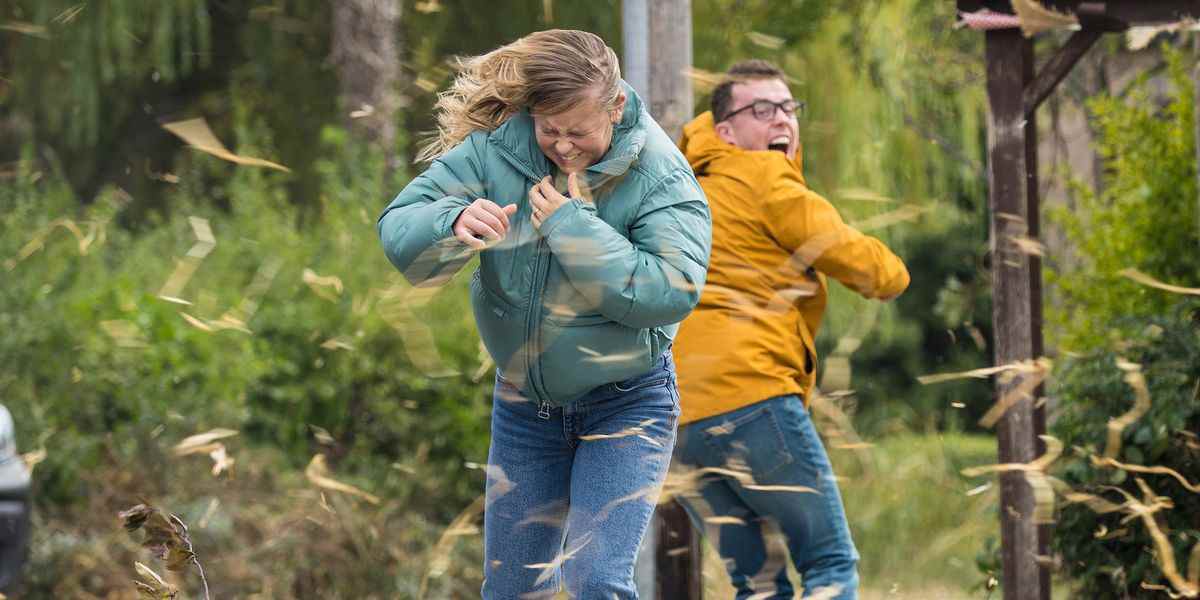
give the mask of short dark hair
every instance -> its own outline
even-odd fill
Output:
[[[751,80],[772,79],[786,80],[784,72],[772,63],[768,61],[759,59],[750,59],[735,63],[726,71],[724,79],[714,88],[711,98],[711,108],[714,118],[714,122],[718,123],[726,119],[732,108],[732,89],[735,84]]]

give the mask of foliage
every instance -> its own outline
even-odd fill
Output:
[[[859,4],[856,10],[830,13],[816,32],[778,59],[797,80],[794,93],[808,100],[809,110],[801,124],[806,176],[813,189],[829,198],[852,225],[902,208],[925,210],[919,218],[865,232],[883,239],[905,262],[912,277],[909,289],[894,302],[879,307],[835,284],[831,290],[828,314],[817,341],[824,370],[845,336],[859,337],[861,344],[849,357],[860,426],[867,434],[891,430],[972,429],[992,397],[988,383],[976,380],[922,387],[915,379],[921,375],[980,367],[991,363],[990,286],[983,259],[987,246],[982,136],[984,96],[976,65],[983,55],[979,36],[960,36],[948,26],[955,18],[952,4],[909,1]],[[862,332],[862,324],[874,320],[874,325]]]
[[[1051,431],[1069,448],[1059,467],[1062,479],[1078,491],[1098,495],[1118,505],[1130,497],[1149,504],[1137,482],[1142,479],[1157,495],[1172,498],[1173,506],[1152,516],[1165,532],[1181,570],[1200,536],[1194,517],[1200,512],[1200,500],[1172,477],[1098,466],[1090,457],[1104,453],[1107,423],[1134,407],[1134,393],[1115,363],[1119,359],[1140,364],[1149,390],[1150,409],[1123,430],[1117,461],[1131,465],[1168,467],[1193,480],[1200,467],[1200,453],[1194,437],[1200,429],[1200,324],[1196,302],[1125,279],[1119,272],[1131,268],[1180,286],[1200,285],[1200,264],[1194,128],[1195,94],[1188,61],[1180,52],[1164,46],[1167,67],[1158,84],[1145,74],[1127,88],[1126,97],[1104,96],[1090,101],[1102,167],[1102,189],[1094,190],[1076,183],[1078,205],[1053,212],[1076,256],[1052,265],[1051,280],[1057,300],[1047,313],[1050,330],[1059,346],[1070,353],[1058,371],[1052,393],[1060,405]],[[1061,510],[1054,541],[1066,575],[1072,579],[1081,598],[1138,598],[1146,593],[1142,583],[1164,585],[1162,558],[1141,518],[1125,519],[1125,511],[1100,514],[1084,504],[1066,504]]]
[[[979,266],[985,247],[977,225],[956,209],[939,204],[928,214],[916,221],[897,252],[903,257],[913,278],[908,290],[896,300],[877,311],[879,320],[850,359],[859,416],[857,426],[868,433],[902,430],[979,430],[978,420],[992,403],[991,382],[979,379],[968,379],[922,386],[916,379],[924,374],[962,372],[988,364],[991,351],[990,283],[987,271]],[[831,295],[831,307],[857,307],[851,314],[834,314],[833,319],[852,319],[846,324],[835,321],[827,335],[818,340],[825,357],[836,351],[835,340],[856,330],[854,319],[869,314],[867,302],[842,289]]]
[[[219,426],[243,431],[254,443],[278,447],[289,465],[301,468],[315,452],[325,452],[339,468],[370,480],[362,485],[379,495],[402,495],[417,509],[444,516],[478,491],[461,468],[463,460],[482,461],[486,454],[487,385],[471,379],[481,360],[462,278],[423,306],[382,256],[373,224],[394,183],[382,180],[381,160],[355,148],[339,130],[327,131],[325,153],[333,158],[321,165],[323,212],[319,221],[299,220],[275,174],[235,167],[198,153],[180,162],[172,215],[138,232],[120,227],[122,193],[114,189],[91,207],[81,208],[63,184],[28,171],[0,191],[0,260],[4,260],[6,285],[0,290],[0,321],[6,332],[0,346],[0,385],[24,438],[45,445],[50,454],[36,472],[39,501],[46,506],[79,501],[84,474],[110,461],[148,471],[160,490],[172,482],[169,466],[141,459],[163,442]],[[186,214],[207,219],[218,241],[181,294],[190,306],[165,301],[156,295],[196,240]],[[229,210],[216,209],[203,197],[205,180],[225,179]],[[443,472],[435,481],[410,482],[404,471],[423,461]],[[269,140],[247,115],[243,145],[269,149]],[[305,269],[317,276],[338,277],[338,285],[305,282]],[[86,253],[63,225],[80,228]],[[219,326],[244,320],[246,331]],[[320,441],[313,432],[327,430],[333,440]],[[417,344],[423,332],[437,347]]]
[[[1061,478],[1078,491],[1099,495],[1118,505],[1126,500],[1117,488],[1148,504],[1135,480],[1144,480],[1157,495],[1171,498],[1173,506],[1154,515],[1169,541],[1181,572],[1185,570],[1190,552],[1200,543],[1200,526],[1195,519],[1200,512],[1200,495],[1187,489],[1173,477],[1161,474],[1141,474],[1095,465],[1089,457],[1105,453],[1108,422],[1134,407],[1134,391],[1125,382],[1114,361],[1122,359],[1142,365],[1151,401],[1150,410],[1123,430],[1117,461],[1135,465],[1170,467],[1195,485],[1200,466],[1200,366],[1200,302],[1181,303],[1166,316],[1130,319],[1121,326],[1139,331],[1113,349],[1096,351],[1069,359],[1059,373],[1052,393],[1063,406],[1051,429],[1069,450],[1058,465]],[[1063,505],[1055,531],[1055,547],[1062,556],[1064,573],[1076,584],[1078,597],[1099,599],[1141,597],[1145,592],[1142,583],[1163,585],[1162,559],[1141,519],[1128,520],[1124,512],[1099,514],[1084,504]]]
[[[995,462],[996,442],[989,436],[957,434],[921,435],[910,432],[886,437],[868,451],[833,450],[838,475],[846,479],[840,484],[856,545],[861,555],[861,576],[865,584],[876,589],[917,589],[940,585],[964,590],[978,577],[971,570],[971,549],[980,539],[997,531],[998,523],[994,516],[995,488],[984,493],[967,495],[979,482],[964,478],[959,472],[966,467]]]
[[[1178,51],[1164,46],[1168,66],[1165,78],[1170,92],[1162,102],[1155,98],[1155,86],[1147,73],[1129,88],[1128,98],[1103,96],[1088,103],[1096,123],[1099,156],[1103,163],[1103,189],[1093,190],[1078,184],[1078,206],[1053,212],[1052,218],[1061,224],[1078,260],[1051,264],[1050,280],[1058,297],[1047,316],[1056,342],[1065,349],[1082,350],[1102,346],[1129,333],[1120,323],[1136,325],[1141,321],[1120,319],[1164,314],[1174,298],[1127,279],[1118,273],[1130,267],[1180,286],[1200,287],[1200,207],[1197,202],[1196,159],[1194,128],[1195,89],[1189,73],[1189,61]]]
[[[130,598],[133,561],[145,561],[146,550],[122,528],[117,512],[135,501],[129,490],[144,490],[158,506],[170,506],[186,523],[195,548],[203,553],[204,570],[213,598],[386,599],[463,598],[478,595],[482,559],[476,543],[460,543],[457,547],[434,548],[446,520],[434,517],[403,495],[385,496],[381,504],[372,505],[345,495],[319,491],[295,470],[280,467],[287,462],[272,447],[227,440],[238,460],[234,476],[214,479],[201,458],[170,458],[164,454],[170,443],[160,438],[160,444],[145,447],[142,461],[170,463],[170,485],[163,489],[144,472],[108,460],[81,477],[88,493],[75,504],[45,507],[35,512],[31,564],[38,566],[26,572],[23,598]],[[202,583],[196,575],[161,573],[168,584],[181,590],[179,598],[203,598]],[[442,577],[431,578],[423,596],[419,591],[436,551],[450,562]],[[434,480],[442,476],[436,465],[405,465],[411,479]]]

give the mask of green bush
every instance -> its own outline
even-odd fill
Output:
[[[1175,506],[1154,516],[1167,531],[1179,568],[1186,569],[1188,553],[1200,538],[1196,517],[1200,512],[1200,497],[1167,475],[1133,473],[1093,464],[1091,457],[1105,452],[1107,423],[1133,407],[1134,393],[1115,362],[1120,359],[1141,365],[1152,402],[1149,411],[1124,429],[1118,461],[1132,465],[1169,467],[1195,482],[1200,465],[1195,435],[1200,427],[1200,328],[1196,302],[1136,283],[1119,274],[1130,267],[1178,285],[1200,285],[1200,232],[1197,228],[1196,160],[1194,130],[1195,93],[1188,60],[1179,52],[1166,47],[1166,96],[1160,99],[1145,76],[1130,87],[1126,97],[1101,97],[1090,102],[1103,170],[1103,189],[1098,192],[1078,186],[1081,196],[1074,212],[1060,210],[1053,215],[1063,226],[1073,258],[1052,266],[1051,281],[1057,302],[1047,312],[1053,338],[1068,357],[1057,370],[1053,394],[1060,404],[1051,430],[1068,448],[1055,473],[1078,491],[1096,495],[1118,505],[1125,501],[1118,488],[1145,503],[1138,479],[1144,480],[1157,495],[1172,497]],[[1161,563],[1143,521],[1122,511],[1099,514],[1083,503],[1063,505],[1054,540],[1066,575],[1086,598],[1144,597],[1143,583],[1163,585]]]
[[[81,475],[104,465],[150,473],[153,489],[128,490],[129,494],[156,494],[170,488],[172,463],[165,451],[185,436],[217,427],[236,428],[249,443],[277,447],[286,467],[301,469],[315,452],[326,453],[341,476],[379,495],[397,497],[436,520],[449,517],[482,488],[462,462],[485,461],[489,381],[474,381],[481,359],[462,276],[424,303],[385,260],[375,232],[375,218],[401,183],[384,179],[381,161],[332,128],[325,133],[323,155],[337,158],[319,164],[322,203],[319,212],[300,213],[286,198],[288,174],[237,167],[197,153],[177,165],[178,189],[168,197],[170,206],[123,227],[124,193],[114,188],[83,208],[58,176],[32,172],[29,161],[11,184],[0,187],[0,322],[0,389],[16,420],[24,447],[46,447],[48,457],[35,471],[39,502],[47,507],[77,500],[88,491]],[[217,243],[180,294],[190,305],[164,301],[157,293],[196,240],[189,218],[207,219]],[[250,123],[237,132],[248,152],[271,153]],[[227,314],[245,319],[245,329],[202,329]],[[341,286],[306,284],[305,271],[339,278]],[[67,223],[93,238],[82,251]],[[223,198],[208,196],[212,180],[222,181]],[[413,477],[413,472],[436,473],[437,477]]]
[[[1165,103],[1157,98],[1147,74],[1131,86],[1127,97],[1102,96],[1089,102],[1097,135],[1097,151],[1103,163],[1103,190],[1098,192],[1077,184],[1078,204],[1073,210],[1061,209],[1051,213],[1052,219],[1063,226],[1073,259],[1050,265],[1049,280],[1057,299],[1047,312],[1052,340],[1068,350],[1084,350],[1102,345],[1128,332],[1119,325],[1136,323],[1122,318],[1165,314],[1173,298],[1119,275],[1123,269],[1134,268],[1162,280],[1183,286],[1200,287],[1200,230],[1197,197],[1195,135],[1195,89],[1189,73],[1189,62],[1180,52],[1166,48],[1168,93]]]
[[[1132,409],[1135,395],[1114,362],[1119,358],[1142,365],[1151,401],[1150,410],[1122,431],[1122,446],[1116,460],[1125,464],[1170,467],[1196,485],[1200,471],[1200,444],[1195,436],[1200,430],[1200,302],[1190,302],[1175,310],[1173,316],[1136,320],[1141,332],[1124,341],[1119,349],[1099,351],[1070,359],[1061,369],[1053,392],[1063,407],[1051,430],[1068,449],[1058,467],[1061,478],[1078,491],[1098,495],[1118,505],[1126,499],[1112,488],[1119,488],[1148,504],[1135,480],[1142,479],[1158,495],[1172,498],[1174,506],[1154,516],[1170,540],[1181,573],[1186,567],[1189,553],[1200,541],[1200,495],[1187,489],[1173,477],[1161,474],[1141,474],[1095,466],[1089,457],[1105,453],[1108,421]],[[1160,557],[1156,557],[1151,536],[1139,518],[1127,519],[1127,512],[1099,514],[1083,504],[1064,504],[1055,531],[1055,547],[1062,556],[1065,573],[1077,585],[1079,597],[1098,599],[1140,597],[1146,593],[1141,583],[1164,585]]]

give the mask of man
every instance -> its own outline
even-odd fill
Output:
[[[770,548],[770,538],[780,533],[808,597],[856,599],[858,553],[853,544],[830,463],[807,412],[806,404],[816,378],[815,336],[827,301],[826,275],[868,298],[891,300],[906,288],[910,279],[904,264],[881,242],[848,226],[829,202],[807,188],[802,174],[796,103],[779,68],[758,59],[735,64],[712,95],[712,109],[685,126],[681,146],[709,199],[713,221],[713,242],[707,284],[695,312],[683,322],[675,342],[682,411],[676,462],[698,476],[696,489],[680,498],[694,521],[706,531],[726,564],[739,598],[794,598],[787,576],[786,557]]]

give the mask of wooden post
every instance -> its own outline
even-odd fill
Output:
[[[1015,30],[999,30],[986,33],[987,88],[991,109],[989,124],[989,188],[991,215],[990,240],[993,277],[993,311],[995,343],[995,362],[999,365],[1037,357],[1040,353],[1041,287],[1040,263],[1020,248],[1013,240],[1035,234],[1038,227],[1036,185],[1036,126],[1025,117],[1024,91],[1033,78],[1031,42]],[[1049,600],[1049,580],[1037,559],[1039,552],[1039,528],[1033,519],[1035,503],[1032,489],[1019,471],[1000,475],[1003,584],[1005,600]],[[1023,398],[1011,407],[997,425],[1000,463],[1033,461],[1038,455],[1035,433],[1038,426],[1033,398]],[[998,399],[1020,386],[1022,376],[995,386]]]
[[[701,533],[693,528],[684,509],[675,500],[658,507],[657,511],[658,519],[657,531],[658,545],[656,556],[657,583],[656,596],[659,600],[701,600],[703,592],[701,572]]]
[[[686,73],[692,62],[691,9],[690,0],[622,0],[622,16],[624,56],[623,73],[625,78],[647,103],[651,114],[672,138],[678,138],[684,124],[693,117],[693,97],[691,80]],[[640,559],[636,568],[640,580],[648,572],[652,572],[656,596],[660,600],[701,600],[701,541],[699,532],[694,531],[685,510],[677,503],[672,501],[658,507],[652,525],[656,539],[653,566]]]
[[[1200,236],[1200,109],[1194,109],[1195,135],[1196,158],[1197,160],[1197,212],[1196,219],[1197,235]],[[1194,103],[1200,103],[1200,62],[1198,62],[1194,70],[1193,76],[1195,83],[1195,90]],[[1197,54],[1200,58],[1200,37],[1196,41]]]

